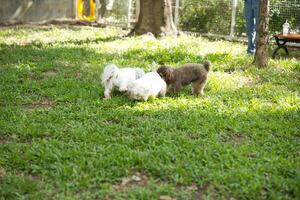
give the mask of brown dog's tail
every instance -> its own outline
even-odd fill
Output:
[[[205,61],[203,65],[204,65],[204,69],[205,68],[207,72],[209,72],[211,67],[211,63],[209,61]]]

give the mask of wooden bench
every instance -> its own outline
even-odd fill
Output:
[[[273,60],[275,58],[277,53],[280,48],[281,50],[281,48],[285,50],[287,56],[289,53],[287,47],[288,46],[290,46],[290,43],[296,44],[294,43],[300,43],[300,34],[290,34],[286,35],[280,34],[276,34],[278,35],[274,35],[274,37],[276,41],[277,47],[273,52],[272,56]],[[296,46],[292,45],[295,47],[300,47],[300,46]]]

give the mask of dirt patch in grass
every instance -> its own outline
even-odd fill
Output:
[[[196,140],[200,138],[202,138],[203,135],[199,134],[201,133],[193,132],[189,132],[186,134],[189,139]]]
[[[168,196],[169,195],[163,195],[159,197],[159,200],[178,200],[174,197]]]
[[[148,178],[146,174],[142,172],[137,172],[130,176],[124,177],[123,177],[120,182],[119,182],[115,185],[113,187],[115,191],[122,192],[128,189],[134,188],[137,187],[145,187],[148,183],[149,178]]]
[[[0,177],[4,177],[6,174],[6,170],[4,168],[0,167]]]
[[[247,135],[245,133],[235,132],[225,132],[227,133],[222,133],[220,136],[220,141],[224,143],[232,143],[239,144],[244,143],[247,139]]]
[[[147,187],[147,186],[149,183],[149,178],[146,173],[142,172],[137,172],[132,175],[121,178],[121,179],[117,184],[113,185],[113,189],[117,192],[121,192],[122,193],[135,188],[143,187]],[[178,198],[168,195],[161,195],[160,197],[159,195],[159,200],[175,200]],[[158,186],[162,184],[163,183],[157,183]],[[108,197],[105,199],[109,200],[110,198]]]
[[[113,119],[106,119],[108,120],[104,120],[103,123],[104,125],[109,126],[113,125],[114,124],[118,124],[118,121]]]
[[[36,174],[30,173],[26,173],[19,171],[14,174],[17,176],[22,177],[28,180],[35,181],[40,181],[43,179]]]
[[[14,134],[4,134],[2,135],[1,133],[0,138],[0,144],[3,144],[10,143],[10,142],[18,140],[18,135]],[[1,167],[0,170],[1,172]]]
[[[83,74],[79,72],[77,74],[76,72],[76,77],[77,79],[81,79],[83,76]]]
[[[244,142],[246,138],[245,134],[240,133],[237,133],[233,134],[229,135],[229,136],[234,143],[243,143]]]
[[[208,183],[204,184],[205,185],[200,186],[195,183],[190,184],[192,185],[181,185],[176,187],[177,189],[177,191],[184,191],[192,195],[192,199],[202,200],[203,199],[217,199],[217,198],[219,194],[219,188],[212,184]]]
[[[26,179],[32,181],[40,181],[43,179],[36,174],[30,173],[26,173],[22,171],[16,171],[12,173],[11,171],[7,171],[5,168],[1,167],[0,168],[0,177],[10,176],[14,176]]]
[[[200,200],[205,199],[218,199],[218,197],[220,192],[219,188],[211,184],[206,184],[201,187],[198,187],[196,193],[195,191],[194,199]],[[230,198],[230,200],[234,200],[234,198]]]
[[[29,145],[32,144],[33,140],[32,136],[28,135],[24,135],[21,133],[2,133],[4,134],[0,134],[0,145],[9,144],[9,143],[16,144],[16,143],[21,144]],[[52,139],[51,134],[48,132],[42,132],[37,135],[35,135],[35,141],[48,141]]]
[[[46,77],[53,77],[57,75],[58,73],[58,71],[53,69],[43,72],[43,76]]]
[[[214,199],[215,195],[216,197],[214,188],[213,186],[209,184],[206,184],[202,187],[197,187],[197,191],[196,189],[194,197],[196,199],[204,199],[204,197],[207,197],[209,195],[213,197],[214,200],[215,198]]]
[[[39,108],[47,108],[49,109],[53,107],[54,106],[54,102],[48,97],[43,97],[43,98],[37,101],[33,101],[32,103],[26,105],[25,107],[29,110],[31,110]]]
[[[116,184],[112,186],[113,190],[117,192],[121,192],[122,193],[135,188],[141,187],[145,187],[149,184],[150,180],[149,176],[146,173],[142,172],[137,172],[132,175],[121,178],[119,182]],[[175,190],[178,191],[187,192],[192,195],[193,199],[204,199],[207,197],[212,197],[214,200],[218,195],[218,188],[213,185],[208,183],[203,185],[204,186],[198,186],[198,185],[194,183],[190,185],[180,185],[175,186]],[[164,194],[159,196],[158,200],[177,200],[177,198],[173,196],[171,195],[173,194]],[[157,184],[157,188],[158,187],[164,184],[164,183],[159,181],[155,183]],[[110,197],[105,198],[110,200]]]

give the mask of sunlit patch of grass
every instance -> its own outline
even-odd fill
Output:
[[[211,73],[210,76],[210,88],[213,90],[219,91],[226,90],[224,91],[229,90],[233,91],[238,89],[244,86],[248,86],[251,87],[251,86],[254,82],[251,77],[243,76],[241,72],[232,73],[220,72],[216,71],[218,72]]]
[[[299,91],[300,64],[297,58],[288,57],[274,60],[270,59],[268,68],[260,69],[252,65],[253,57],[245,54],[246,46],[242,44],[191,36],[169,37],[155,39],[150,36],[120,37],[124,33],[121,29],[86,27],[85,27],[4,28],[0,30],[0,166],[0,196],[6,199],[106,199],[157,199],[161,198],[194,199],[200,198],[223,199],[275,199],[299,199],[299,174],[300,170],[299,147],[300,96]],[[141,67],[148,72],[162,63],[176,67],[188,62],[202,63],[205,59],[212,62],[212,70],[202,98],[191,94],[191,86],[187,86],[179,94],[169,94],[164,98],[155,98],[145,102],[131,100],[114,90],[112,99],[106,101],[102,100],[104,88],[100,85],[99,78],[105,64],[114,63],[121,67],[128,66]],[[121,185],[123,179],[137,173],[144,174],[147,180]]]
[[[17,27],[12,29],[8,28],[2,28],[0,35],[2,36],[0,39],[1,43],[10,44],[16,44],[23,45],[33,43],[41,43],[45,44],[49,43],[66,42],[72,43],[89,42],[94,41],[98,38],[108,38],[123,33],[119,29],[115,29],[111,28],[107,29],[103,29],[103,31],[98,31],[97,32],[98,28],[88,27],[72,27],[64,26],[60,27],[53,26],[49,27],[40,28],[28,27],[27,28]]]

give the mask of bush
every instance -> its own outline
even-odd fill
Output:
[[[180,20],[180,29],[187,31],[192,31],[204,33],[213,33],[218,34],[229,35],[231,22],[232,2],[231,0],[213,0],[209,1],[189,0],[185,0],[183,5],[181,5]],[[274,0],[270,2],[270,22],[269,29],[271,33],[281,32],[283,23],[288,19],[290,26],[293,30],[298,29],[299,32],[300,22],[300,0],[288,1],[290,2],[279,0]],[[244,0],[238,0],[237,4],[236,17],[235,35],[239,36],[245,33],[244,5]]]
[[[209,32],[216,32],[224,34],[228,34],[230,29],[231,10],[231,6],[228,0],[224,0],[218,1],[220,0],[205,1],[191,0],[187,0],[182,7],[180,19],[181,21],[180,25],[183,30],[202,32],[208,33]],[[223,12],[223,15],[219,14]]]

